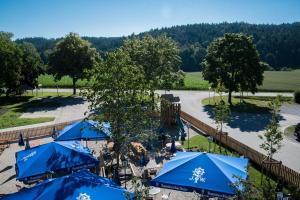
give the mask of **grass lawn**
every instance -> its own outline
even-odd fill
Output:
[[[209,86],[209,83],[203,79],[202,74],[201,72],[187,72],[184,81],[184,87],[181,89],[192,90],[208,90]]]
[[[259,87],[260,92],[261,91],[292,91],[292,92],[299,89],[300,87],[300,70],[296,70],[292,71],[266,71],[264,75],[264,80],[263,85]]]
[[[57,107],[61,105],[57,102],[42,102],[43,98],[57,96],[57,93],[50,93],[33,93],[33,97],[31,93],[27,93],[26,95],[18,97],[5,98],[4,96],[0,96],[0,129],[26,125],[41,123],[46,122],[53,121],[55,117],[50,117],[28,118],[20,118],[23,112],[25,112],[28,108],[43,107]],[[66,97],[71,96],[71,93],[59,93],[60,96]]]
[[[262,86],[259,87],[259,91],[293,91],[300,88],[300,70],[296,70],[292,71],[266,71],[264,74],[265,78]],[[184,82],[184,86],[177,89],[194,90],[208,90],[209,86],[208,82],[203,79],[201,72],[187,72]],[[67,76],[63,77],[60,81],[55,81],[52,75],[41,75],[38,79],[39,84],[41,84],[45,88],[54,88],[58,87],[61,88],[72,88],[72,79]],[[79,88],[84,87],[88,84],[88,80],[77,80],[77,87]]]
[[[194,148],[198,147],[199,150],[209,152],[209,146],[207,137],[206,137],[202,135],[197,135],[195,136],[190,138],[190,148],[194,147]],[[256,187],[259,187],[261,182],[261,173],[259,169],[250,162],[248,169],[249,179]],[[219,147],[220,146],[214,143],[211,143],[211,153],[216,153],[220,154]],[[238,155],[223,147],[221,149],[221,154],[234,156]],[[185,141],[183,147],[186,148],[188,143],[189,142]],[[272,179],[272,184],[276,184],[274,179],[273,181]],[[214,149],[214,145],[215,147],[215,152]]]
[[[259,112],[268,112],[269,110],[268,104],[276,97],[268,97],[250,96],[246,97],[248,96],[243,97],[243,101],[241,101],[241,98],[237,96],[233,96],[232,99],[232,104],[234,104],[230,107],[231,111],[240,112],[256,113]],[[217,96],[215,97],[207,98],[203,99],[201,103],[205,106],[214,106],[216,102],[220,102],[220,98],[221,97]],[[293,102],[293,98],[291,97],[282,97],[282,101],[287,103],[291,103]],[[224,97],[223,96],[224,100],[227,104],[228,98],[229,97],[225,96]]]
[[[289,136],[294,134],[295,132],[296,125],[292,125],[288,127],[284,130],[284,135]]]
[[[64,76],[61,80],[57,81],[55,81],[53,76],[51,75],[40,75],[38,79],[39,84],[42,84],[42,87],[47,88],[57,88],[55,87],[64,88],[72,88],[72,79],[68,76]],[[77,81],[76,84],[78,88],[84,87],[87,85],[88,81],[86,80],[81,80],[81,79]]]
[[[37,91],[39,92],[31,92],[29,91],[24,94],[24,96],[27,96],[33,99],[38,98],[57,97],[72,97],[73,95],[73,93],[71,92],[58,92],[60,93],[52,92],[42,92],[42,90]]]
[[[266,71],[264,74],[264,81],[262,86],[258,87],[259,91],[288,91],[292,92],[300,88],[300,70],[295,70],[293,71]],[[202,74],[201,72],[187,72],[186,74],[184,90],[185,89],[207,90],[209,86],[208,82],[203,79]]]

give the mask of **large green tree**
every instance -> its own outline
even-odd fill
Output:
[[[111,123],[112,131],[112,140],[114,143],[114,149],[119,167],[119,159],[120,155],[128,153],[128,149],[131,141],[137,141],[143,135],[145,128],[144,126],[147,125],[147,111],[151,106],[148,105],[149,101],[149,93],[145,87],[145,79],[142,67],[132,62],[128,53],[124,49],[119,49],[114,52],[109,53],[104,61],[98,63],[90,73],[94,80],[92,85],[83,92],[83,94],[88,100],[91,103],[90,108],[104,114],[107,120]]]
[[[26,85],[31,87],[35,87],[39,84],[38,83],[37,79],[39,75],[44,73],[45,71],[45,66],[42,61],[42,60],[35,47],[30,43],[24,42],[19,45],[20,50],[21,48],[22,54],[22,63],[21,72],[22,76],[21,79],[21,83],[22,85]]]
[[[15,43],[11,40],[12,34],[3,32],[0,32],[0,72],[1,70],[0,77],[0,92],[5,92],[7,96],[13,92],[17,91],[16,90],[20,85],[21,78],[22,76],[21,72],[22,64],[22,52]]]
[[[138,38],[129,39],[124,42],[123,49],[128,52],[132,61],[137,65],[142,66],[146,83],[151,93],[152,100],[154,101],[154,91],[162,88],[169,89],[176,85],[183,84],[183,75],[180,71],[181,60],[179,54],[179,49],[176,43],[170,38],[164,35],[156,37],[154,37],[147,35],[140,39]]]
[[[84,40],[80,38],[78,34],[74,33],[69,33],[66,37],[56,44],[54,50],[50,53],[49,58],[49,64],[51,73],[53,73],[56,79],[59,79],[66,75],[68,75],[72,78],[73,82],[73,93],[76,94],[76,83],[78,79],[85,78],[85,70],[91,69],[96,62],[99,57],[97,52],[95,48],[92,48],[89,42]]]
[[[228,101],[231,105],[232,104],[231,100],[232,92],[237,92],[241,90],[245,91],[249,91],[253,93],[257,91],[257,86],[262,84],[263,80],[263,73],[266,67],[266,65],[260,61],[259,55],[253,42],[252,37],[246,35],[241,33],[228,33],[224,35],[224,36],[213,41],[208,48],[206,56],[202,64],[203,66],[203,75],[204,79],[209,81],[215,89],[220,79],[222,85],[227,89],[229,94]]]

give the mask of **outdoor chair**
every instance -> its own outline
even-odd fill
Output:
[[[150,175],[156,175],[157,171],[156,169],[150,169]]]
[[[150,196],[146,197],[145,196],[145,200],[153,200],[154,198]]]
[[[18,184],[16,184],[16,187],[18,191],[22,189],[22,186]]]

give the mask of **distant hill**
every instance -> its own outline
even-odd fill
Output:
[[[242,32],[253,36],[256,45],[262,59],[271,65],[274,69],[291,68],[300,68],[300,22],[291,24],[271,25],[261,25],[242,23],[231,23],[209,24],[198,24],[175,26],[167,28],[155,29],[142,33],[136,36],[141,36],[145,34],[158,35],[165,34],[177,41],[180,47],[180,52],[182,60],[182,69],[185,71],[199,71],[201,62],[205,55],[207,46],[216,38],[224,35],[224,33],[235,32]],[[123,37],[112,37],[108,38],[102,37],[82,37],[91,42],[98,51],[102,53],[113,50],[121,46],[125,38]],[[31,38],[17,39],[16,42],[28,41],[34,44],[42,56],[43,60],[46,62],[47,54],[59,39]]]

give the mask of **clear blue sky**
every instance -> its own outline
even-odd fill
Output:
[[[233,22],[266,23],[278,24],[283,23],[291,23],[296,21],[300,21],[300,0],[0,0],[0,31],[6,31],[13,32],[16,38],[39,36],[50,38],[63,36],[70,32],[76,32],[83,36],[122,36],[146,31],[152,28],[168,27],[174,25],[179,25],[197,23],[206,23]]]

